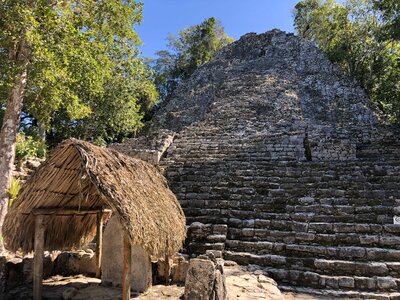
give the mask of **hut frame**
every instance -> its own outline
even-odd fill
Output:
[[[43,259],[45,250],[61,250],[74,248],[96,238],[96,277],[101,277],[102,237],[103,220],[113,213],[118,217],[123,229],[122,299],[130,299],[131,267],[131,244],[139,245],[154,258],[165,259],[174,255],[181,247],[186,236],[186,221],[182,210],[175,196],[169,189],[165,179],[154,166],[140,160],[129,157],[113,150],[101,148],[86,142],[70,139],[60,144],[24,185],[18,197],[14,202],[6,216],[3,228],[3,234],[6,247],[12,251],[21,250],[25,252],[34,251],[34,268],[33,273],[34,299],[42,299]],[[66,238],[59,238],[63,233]],[[82,191],[87,192],[84,198]],[[71,182],[64,182],[69,178]]]
[[[44,241],[47,216],[53,215],[75,215],[96,214],[97,216],[96,229],[96,248],[95,252],[96,258],[96,277],[101,278],[102,239],[103,217],[104,213],[111,213],[111,209],[89,210],[77,210],[69,209],[47,208],[45,209],[35,209],[31,211],[35,218],[34,256],[33,281],[33,300],[42,299],[43,268],[44,258]],[[127,278],[128,282],[122,286],[123,294],[123,299],[130,299],[130,278],[131,270],[126,270],[124,269],[123,278]],[[130,263],[130,256],[126,258],[126,255],[130,255],[130,245],[129,237],[124,233],[123,265]]]

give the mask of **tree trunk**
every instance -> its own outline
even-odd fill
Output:
[[[38,122],[38,128],[39,138],[40,138],[42,142],[46,142],[46,131],[45,127],[42,126],[40,122]]]
[[[22,38],[14,51],[10,51],[10,58],[16,62],[19,67],[19,73],[15,78],[14,84],[9,93],[7,103],[0,134],[0,231],[1,229],[7,212],[9,197],[7,191],[10,187],[13,167],[15,159],[16,136],[17,136],[22,106],[24,92],[26,87],[27,77],[27,72],[29,61],[29,50],[25,38]]]

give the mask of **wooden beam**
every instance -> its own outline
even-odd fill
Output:
[[[42,286],[43,268],[44,246],[44,237],[45,227],[44,220],[45,216],[39,215],[35,217],[35,228],[34,251],[34,261],[33,284],[33,300],[42,300]]]
[[[97,269],[96,273],[96,277],[99,278],[101,277],[101,269],[102,249],[102,239],[103,231],[102,233],[103,223],[103,212],[101,211],[97,213],[97,224],[96,228],[97,232],[96,245],[96,265]]]
[[[128,234],[124,232],[123,241],[123,262],[122,283],[122,300],[129,300],[130,298],[131,282],[131,245],[130,240]]]
[[[112,213],[111,209],[104,209],[100,208],[96,209],[74,209],[54,208],[38,208],[32,210],[32,214],[37,215],[79,215],[92,214],[96,214],[100,212],[98,211],[102,211],[104,213]],[[28,214],[30,213],[25,213]]]

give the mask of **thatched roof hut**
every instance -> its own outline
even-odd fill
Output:
[[[132,244],[139,245],[152,256],[162,258],[172,255],[181,248],[186,232],[184,214],[174,194],[169,190],[165,178],[150,164],[121,154],[113,150],[101,148],[86,142],[70,139],[59,145],[26,183],[21,192],[10,208],[3,226],[3,236],[7,248],[12,251],[21,250],[30,253],[34,248],[35,214],[45,211],[50,212],[45,219],[44,249],[48,250],[76,248],[92,240],[96,233],[96,214],[91,212],[109,208],[117,216],[125,232],[129,237]]]

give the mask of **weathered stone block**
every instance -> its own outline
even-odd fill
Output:
[[[188,269],[189,267],[189,261],[182,260],[182,261],[175,262],[172,266],[171,271],[171,275],[172,283],[185,283],[186,278]]]
[[[211,254],[216,258],[223,258],[223,252],[219,250],[206,250],[206,254]]]
[[[209,260],[203,259],[192,259],[189,266],[186,279],[185,286],[185,299],[202,300],[210,299],[212,295],[213,291],[214,282],[216,277],[215,272],[215,266],[213,262]]]
[[[290,225],[292,225],[292,230],[298,232],[307,232],[308,230],[308,223],[294,222]]]
[[[226,300],[227,298],[227,292],[225,280],[225,276],[221,270],[217,269],[215,272],[214,292],[214,300]]]
[[[255,232],[253,228],[243,228],[242,231],[242,235],[246,237],[250,237],[254,236]]]
[[[383,246],[390,246],[399,245],[400,243],[400,237],[398,236],[381,236],[379,239],[379,244]]]
[[[328,277],[328,275],[325,279],[325,284],[327,288],[336,289],[340,288],[339,287],[339,281],[337,277]]]
[[[219,242],[225,242],[226,240],[226,235],[221,235],[215,234],[213,235],[208,235],[206,238],[207,241],[210,242],[218,243]]]
[[[338,283],[339,287],[344,288],[354,288],[355,284],[354,279],[353,277],[340,277],[338,281]]]
[[[355,284],[355,288],[362,290],[375,290],[376,288],[377,282],[376,277],[371,278],[363,277],[359,277],[355,276],[354,279]]]
[[[366,255],[366,250],[365,248],[357,247],[347,247],[345,248],[340,248],[339,253],[339,257],[343,259],[345,259],[351,257],[360,258],[364,258]]]
[[[228,226],[224,224],[216,224],[212,226],[212,230],[214,234],[225,235],[227,235],[228,230]]]
[[[397,288],[397,284],[395,280],[391,277],[377,277],[377,286],[379,289],[383,289],[387,290],[391,289],[395,289]]]
[[[378,244],[379,240],[379,236],[375,236],[368,235],[364,236],[360,236],[359,238],[361,246],[362,245],[371,245]]]
[[[304,282],[307,282],[313,285],[317,286],[319,282],[319,276],[318,274],[313,272],[307,272],[309,271],[305,272],[304,271],[303,277],[304,275]]]

